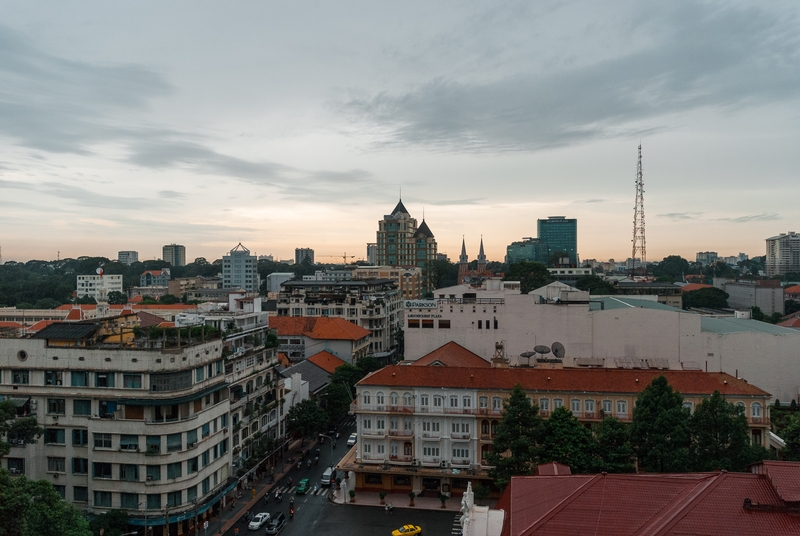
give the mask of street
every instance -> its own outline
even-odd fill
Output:
[[[315,446],[311,454],[312,466],[308,469],[304,460],[302,469],[293,469],[271,488],[268,505],[259,500],[259,506],[253,508],[252,513],[268,512],[272,515],[282,511],[287,517],[287,526],[279,533],[283,536],[317,535],[367,536],[384,535],[389,536],[393,530],[405,524],[421,525],[424,535],[451,536],[456,533],[455,521],[457,517],[453,512],[441,512],[429,510],[419,510],[395,506],[393,513],[388,516],[381,507],[350,505],[336,505],[327,498],[336,484],[326,488],[320,485],[321,476],[328,466],[335,466],[347,452],[346,439],[356,429],[354,424],[339,427],[340,437],[334,450],[328,438],[323,445]],[[264,529],[249,532],[246,520],[240,519],[225,535],[234,536],[234,528],[238,528],[241,536],[248,534],[264,534]],[[301,478],[309,478],[310,489],[306,495],[296,495],[294,491]],[[294,498],[295,514],[293,519],[288,519],[290,498]],[[316,465],[312,464],[315,448],[320,448],[320,462]],[[274,497],[276,489],[284,493],[281,503],[277,503]],[[288,477],[292,478],[292,486],[288,486]]]

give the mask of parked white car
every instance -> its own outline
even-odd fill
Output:
[[[357,441],[357,434],[358,433],[354,432],[349,436],[349,438],[347,441],[347,446],[350,447],[354,446]]]
[[[269,521],[270,517],[270,513],[262,513],[257,514],[252,520],[247,527],[251,530],[257,530],[261,528],[265,524]]]

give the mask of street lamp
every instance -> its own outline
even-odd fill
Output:
[[[146,501],[137,504],[137,510],[143,505],[145,506],[144,511],[144,536],[146,536],[148,532],[147,517],[147,512]]]
[[[331,454],[333,455],[333,446],[334,438],[331,437],[327,435],[319,433],[319,437],[324,437],[329,439],[330,446],[331,450]]]

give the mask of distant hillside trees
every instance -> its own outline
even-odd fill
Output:
[[[509,281],[519,281],[521,286],[521,294],[527,294],[531,291],[546,285],[553,281],[544,263],[525,261],[510,264],[504,280]]]

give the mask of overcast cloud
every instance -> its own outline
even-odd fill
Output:
[[[796,228],[800,210],[784,192],[797,186],[800,136],[800,32],[797,2],[673,2],[656,5],[632,1],[606,2],[451,2],[263,4],[255,2],[223,6],[206,2],[102,2],[25,4],[0,2],[5,15],[0,30],[0,208],[3,212],[0,242],[6,260],[89,254],[113,257],[121,249],[138,249],[142,258],[157,256],[163,243],[186,243],[189,257],[217,258],[241,241],[254,252],[290,258],[295,247],[314,247],[320,255],[348,250],[363,258],[366,243],[374,241],[378,220],[393,207],[402,187],[404,203],[419,220],[423,212],[443,251],[456,259],[463,234],[473,257],[482,234],[490,258],[502,260],[507,243],[535,233],[535,219],[559,214],[579,218],[579,252],[583,258],[624,258],[630,251],[636,145],[643,142],[649,258],[708,250],[763,255],[764,238]]]

